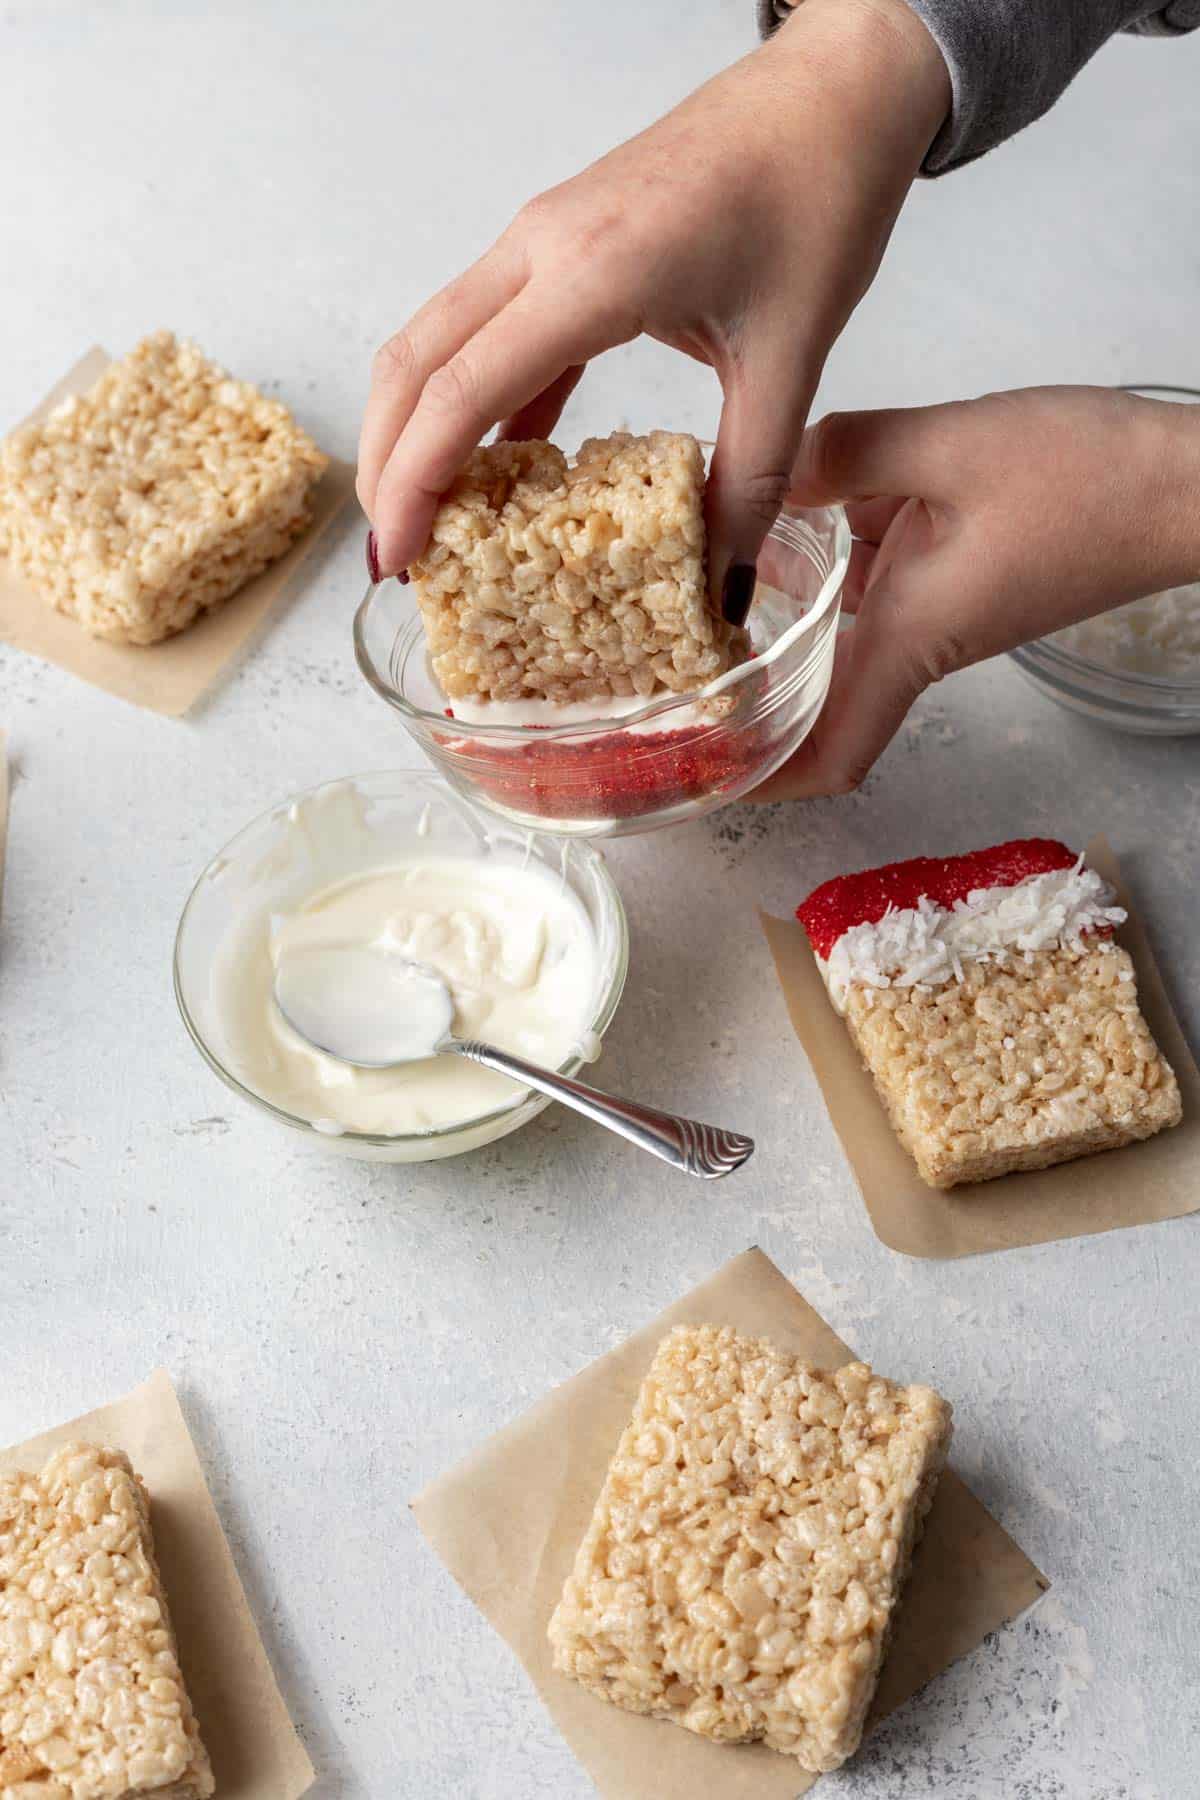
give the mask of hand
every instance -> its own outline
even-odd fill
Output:
[[[751,564],[784,495],[826,353],[872,279],[904,197],[950,105],[949,79],[937,46],[903,0],[807,0],[770,42],[697,92],[667,117],[572,180],[532,201],[482,259],[434,298],[378,352],[360,441],[358,494],[373,524],[381,574],[401,572],[423,549],[437,502],[477,443],[497,423],[508,437],[546,437],[590,358],[643,332],[714,367],[725,392],[719,439],[709,483],[710,582],[716,595],[731,564]]]
[[[1109,389],[1048,388],[996,394],[973,402],[902,411],[831,415],[807,432],[790,498],[802,506],[845,500],[855,538],[843,599],[855,624],[839,640],[830,695],[812,733],[792,760],[751,797],[759,802],[842,793],[856,789],[893,736],[919,693],[944,676],[1051,631],[1200,575],[1200,408],[1146,400]]]

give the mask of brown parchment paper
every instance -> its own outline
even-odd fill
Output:
[[[944,1192],[926,1186],[894,1133],[844,1025],[832,1008],[805,933],[799,922],[760,915],[793,1024],[820,1085],[829,1114],[847,1155],[877,1236],[890,1248],[918,1258],[947,1259],[1070,1238],[1183,1216],[1200,1208],[1200,1074],[1169,1001],[1149,945],[1107,840],[1099,836],[1086,847],[1087,862],[1113,884],[1130,917],[1116,935],[1134,962],[1142,1011],[1182,1089],[1182,1124],[1144,1142],[1038,1171],[1022,1172]]]
[[[789,1758],[759,1746],[716,1746],[668,1722],[632,1715],[593,1696],[553,1670],[546,1628],[590,1516],[607,1467],[659,1340],[677,1324],[715,1323],[765,1337],[821,1366],[838,1367],[854,1356],[760,1249],[743,1253],[621,1345],[568,1381],[416,1497],[411,1506],[424,1535],[464,1590],[516,1653],[568,1743],[607,1800],[788,1800],[809,1791],[815,1782]],[[873,1719],[892,1711],[941,1670],[1030,1605],[1050,1584],[957,1477],[948,1470],[938,1488],[877,1694]],[[902,1379],[920,1380],[921,1371],[889,1371]]]
[[[0,1454],[0,1473],[41,1469],[51,1452],[74,1439],[123,1450],[149,1489],[155,1548],[178,1641],[183,1672],[212,1762],[219,1800],[296,1800],[311,1787],[315,1772],[292,1726],[253,1619],[185,1421],[168,1374],[160,1370],[127,1396]]]
[[[42,658],[112,695],[167,716],[182,717],[250,647],[319,538],[354,490],[354,470],[350,465],[333,461],[311,495],[312,523],[290,551],[227,602],[164,643],[146,647],[120,646],[99,641],[32,591],[5,560],[0,558],[0,641]],[[40,420],[65,396],[86,392],[111,360],[103,350],[95,347],[76,363],[23,424]]]

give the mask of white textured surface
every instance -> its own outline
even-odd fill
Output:
[[[190,723],[147,717],[44,667],[0,651],[0,709],[17,765],[0,978],[0,1441],[10,1442],[128,1388],[161,1360],[173,1370],[283,1686],[321,1772],[317,1800],[580,1800],[591,1791],[513,1664],[417,1539],[404,1497],[504,1420],[750,1242],[759,1241],[847,1339],[892,1376],[933,1381],[957,1404],[957,1466],[1056,1581],[1048,1601],[936,1683],[820,1791],[861,1800],[1186,1800],[1198,1790],[1194,1607],[1200,1576],[1194,1485],[1200,1406],[1193,1352],[1200,1230],[1195,1220],[948,1266],[899,1260],[874,1240],[786,1018],[753,917],[757,901],[783,911],[818,879],[889,856],[1032,831],[1081,839],[1105,827],[1122,852],[1192,1035],[1200,1025],[1194,907],[1200,744],[1123,740],[1056,712],[1004,665],[957,678],[926,700],[866,790],[849,801],[747,812],[613,849],[635,932],[633,981],[600,1070],[610,1084],[753,1130],[762,1147],[744,1177],[714,1189],[683,1181],[555,1113],[472,1160],[412,1171],[317,1160],[239,1109],[196,1059],[174,1015],[168,973],[173,926],[191,877],[214,847],[269,801],[319,779],[410,757],[403,735],[354,674],[347,625],[362,583],[361,535],[348,529],[252,662]],[[16,419],[91,340],[119,349],[159,323],[190,332],[238,372],[282,391],[330,450],[351,454],[372,345],[499,227],[519,201],[639,124],[749,41],[751,0],[362,4],[157,7],[12,0],[0,10],[0,165],[5,170],[0,420]],[[918,193],[882,277],[830,364],[825,403],[913,402],[1043,378],[1200,382],[1196,313],[1199,40],[1112,45],[1048,123],[984,163]],[[573,431],[711,424],[714,390],[703,372],[652,347],[612,355],[573,404]]]

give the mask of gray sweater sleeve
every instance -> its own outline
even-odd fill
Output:
[[[1147,35],[1178,35],[1200,27],[1200,0],[1175,0],[1166,5],[1140,0],[905,0],[926,25],[944,55],[951,77],[953,100],[951,116],[935,140],[924,165],[924,174],[939,175],[983,154],[1049,110],[1082,67],[1112,35],[1123,29]],[[765,36],[789,16],[794,0],[757,0],[760,26]]]

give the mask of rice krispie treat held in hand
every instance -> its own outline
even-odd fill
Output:
[[[206,1800],[216,1789],[180,1670],[172,1628],[154,1553],[145,1491],[122,1453],[74,1443],[56,1452],[40,1474],[0,1475],[0,1797],[5,1800]]]
[[[711,610],[706,587],[703,458],[695,438],[659,431],[641,438],[620,434],[584,442],[573,464],[549,442],[502,443],[476,450],[437,509],[428,545],[411,569],[436,677],[449,699],[585,701],[697,689],[746,657],[749,642]]]
[[[283,405],[228,375],[194,348],[163,331],[144,340],[129,356],[111,365],[86,395],[67,398],[43,422],[26,426],[0,444],[0,555],[5,555],[41,596],[97,637],[122,644],[151,645],[183,629],[199,614],[219,606],[286,551],[309,523],[308,495],[328,461]]]
[[[913,1550],[948,1453],[952,1409],[929,1388],[897,1386],[858,1362],[828,1373],[729,1328],[680,1326],[661,1343],[642,1385],[630,1423],[620,1440],[549,1630],[556,1668],[616,1705],[672,1721],[705,1737],[730,1744],[760,1740],[815,1772],[837,1768],[858,1746]]]
[[[917,858],[826,882],[797,908],[834,1006],[842,1014],[898,1136],[926,1182],[940,1189],[1052,1164],[1138,1141],[1180,1121],[1179,1087],[1140,1013],[1133,962],[1111,935],[1126,916],[1110,887],[1063,843],[1028,838],[945,859]]]

